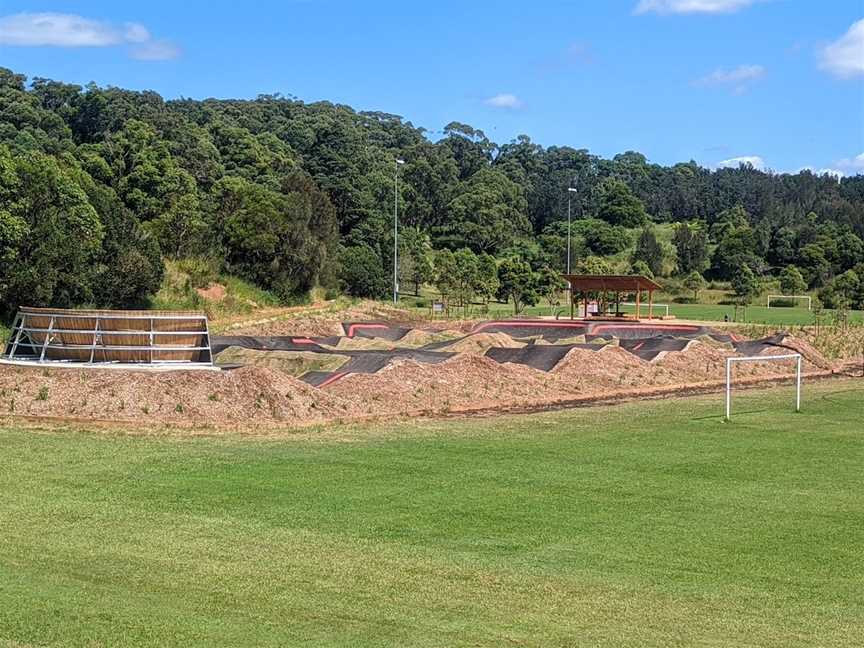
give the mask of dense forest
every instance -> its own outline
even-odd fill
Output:
[[[467,124],[451,122],[438,142],[399,116],[269,95],[252,100],[163,100],[158,94],[32,79],[0,67],[0,316],[8,318],[18,304],[119,307],[146,305],[162,281],[165,259],[190,259],[251,281],[287,302],[303,299],[313,287],[371,297],[386,296],[392,275],[394,184],[398,172],[400,236],[399,272],[403,293],[431,283],[446,300],[507,299],[518,308],[558,289],[558,273],[566,267],[568,196],[572,198],[571,260],[574,270],[632,272],[675,277],[696,292],[705,280],[729,281],[744,300],[764,277],[778,277],[787,290],[819,289],[826,306],[851,307],[864,304],[864,175],[839,180],[827,175],[766,173],[747,166],[709,170],[691,161],[667,167],[649,163],[641,153],[626,152],[607,160],[578,148],[536,145],[526,135],[500,145]],[[655,231],[662,224],[676,224],[671,242],[659,241]]]

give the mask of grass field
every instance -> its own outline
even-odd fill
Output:
[[[814,325],[814,315],[804,307],[787,308],[777,307],[770,308],[754,305],[747,308],[743,319],[748,323],[776,325]],[[715,304],[679,304],[662,301],[670,306],[669,313],[680,319],[722,322],[727,315],[730,321],[734,320],[735,306]],[[478,305],[473,306],[468,315],[478,317],[513,317],[513,304],[491,302],[485,311]],[[569,308],[562,305],[553,308],[546,304],[526,308],[522,314],[526,316],[550,316],[557,312],[564,316],[569,316]],[[423,298],[427,305],[422,308],[416,308],[417,298],[407,295],[402,298],[403,305],[426,313],[430,312],[428,307],[429,299]],[[848,319],[850,323],[864,323],[864,311],[848,311]],[[833,311],[825,309],[822,322],[830,322],[833,317]],[[458,318],[463,316],[462,308],[454,308],[451,313],[451,317]],[[624,312],[636,312],[633,306],[622,306]],[[665,314],[665,308],[655,308],[655,314]],[[643,315],[647,314],[647,305],[643,304]]]
[[[864,502],[860,470],[864,462],[864,385],[852,381],[806,386],[803,413],[793,414],[789,389],[740,394],[732,424],[720,421],[720,397],[642,403],[529,416],[335,427],[275,438],[138,436],[49,429],[0,428],[0,646],[276,645],[427,646],[668,646],[673,645],[860,646],[864,631]]]

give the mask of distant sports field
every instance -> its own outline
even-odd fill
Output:
[[[747,323],[783,326],[805,326],[814,324],[814,314],[805,307],[767,307],[763,305],[747,306],[746,312],[739,311],[739,316]],[[686,319],[709,322],[723,322],[726,316],[731,323],[735,316],[735,307],[731,305],[711,304],[685,304],[669,303],[669,313],[679,319]],[[549,316],[557,313],[562,317],[569,317],[569,306],[561,305],[554,307],[541,305],[526,308],[522,315],[531,316]],[[492,317],[513,316],[512,304],[493,302],[488,305],[488,311],[485,316]],[[864,311],[847,311],[847,318],[850,323],[864,323]],[[822,316],[822,323],[830,322],[835,316],[833,311],[826,309]],[[634,313],[636,309],[632,306],[621,306],[623,312]],[[665,307],[655,307],[654,314],[662,316],[665,312]],[[452,314],[455,318],[461,314],[461,309],[454,308]],[[647,315],[647,305],[643,304],[642,316]],[[417,309],[428,315],[429,307]],[[480,312],[480,306],[475,306],[473,312]]]
[[[332,427],[265,438],[150,436],[0,426],[0,646],[129,646],[134,645],[239,646],[575,646],[718,645],[741,646],[860,646],[864,635],[864,384],[847,381],[805,385],[803,413],[794,414],[789,388],[740,394],[731,423],[721,422],[721,397],[646,402],[529,416]]]

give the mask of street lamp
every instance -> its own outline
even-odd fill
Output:
[[[399,165],[405,164],[404,160],[397,158],[395,160],[394,185],[394,227],[393,274],[393,300],[394,306],[398,301],[398,294],[399,290],[398,281],[398,173]]]
[[[566,268],[567,274],[571,274],[571,202],[572,194],[578,193],[577,189],[572,187],[568,187],[568,217],[567,240],[567,261]]]

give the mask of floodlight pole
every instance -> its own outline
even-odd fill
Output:
[[[394,267],[393,272],[393,301],[394,305],[398,303],[398,295],[399,291],[398,280],[398,175],[399,165],[404,164],[404,160],[397,158],[395,160],[394,183],[394,239],[393,262]]]
[[[578,193],[577,189],[568,186],[568,201],[567,234],[567,255],[566,272],[569,276],[571,272],[571,198],[572,198],[571,194]]]

